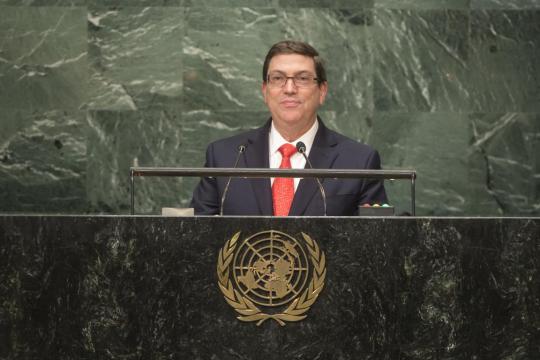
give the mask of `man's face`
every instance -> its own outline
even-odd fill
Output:
[[[275,125],[278,130],[285,129],[294,129],[306,132],[311,126],[315,120],[318,107],[323,104],[327,91],[327,82],[318,85],[315,80],[309,87],[299,87],[295,85],[292,79],[288,79],[282,87],[275,87],[266,82],[262,86],[262,91],[264,99],[271,113]],[[291,77],[301,74],[308,74],[316,78],[315,64],[313,59],[309,57],[297,54],[283,54],[273,57],[270,62],[267,75],[277,74],[281,74],[287,77]]]

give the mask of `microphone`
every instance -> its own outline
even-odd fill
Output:
[[[228,177],[228,179],[221,199],[220,216],[223,216],[223,208],[226,197],[231,181],[232,177]],[[236,159],[233,168],[236,168],[238,164],[241,154],[243,154],[244,153],[246,149],[246,145],[242,144],[238,146],[238,151]]]
[[[305,153],[306,152],[306,148],[305,144],[301,141],[300,141],[296,143],[296,145],[297,151],[302,154],[306,161],[306,164],[308,164],[309,168],[313,169],[313,167],[311,163]],[[323,202],[324,212],[324,216],[327,216],[327,210],[326,197],[324,189],[321,182],[320,182],[319,178],[315,178],[319,188]]]

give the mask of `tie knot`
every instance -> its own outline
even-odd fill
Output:
[[[284,158],[288,158],[292,155],[297,152],[297,150],[295,146],[291,144],[286,143],[282,145],[278,150],[282,155]]]

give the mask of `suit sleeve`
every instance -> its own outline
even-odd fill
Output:
[[[191,207],[193,207],[195,215],[212,215],[219,214],[220,205],[219,202],[219,194],[217,180],[215,177],[203,177],[198,184],[193,193],[191,203]],[[215,167],[215,164],[213,152],[213,145],[211,144],[207,147],[205,167]]]
[[[366,204],[366,203],[373,204],[377,203],[380,204],[388,203],[388,201],[384,186],[383,180],[379,180],[365,179],[362,183],[362,187],[359,205]],[[365,169],[380,170],[381,168],[381,162],[380,157],[377,151],[373,150],[368,159],[366,163]]]

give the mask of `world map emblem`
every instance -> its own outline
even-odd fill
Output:
[[[276,230],[269,230],[257,233],[239,241],[241,232],[237,232],[226,242],[219,252],[217,264],[218,285],[227,302],[239,314],[237,319],[247,322],[255,322],[259,325],[270,318],[283,326],[288,322],[300,321],[307,317],[306,313],[316,300],[324,286],[326,273],[324,253],[309,235],[301,233],[302,238],[298,240],[290,235]]]

